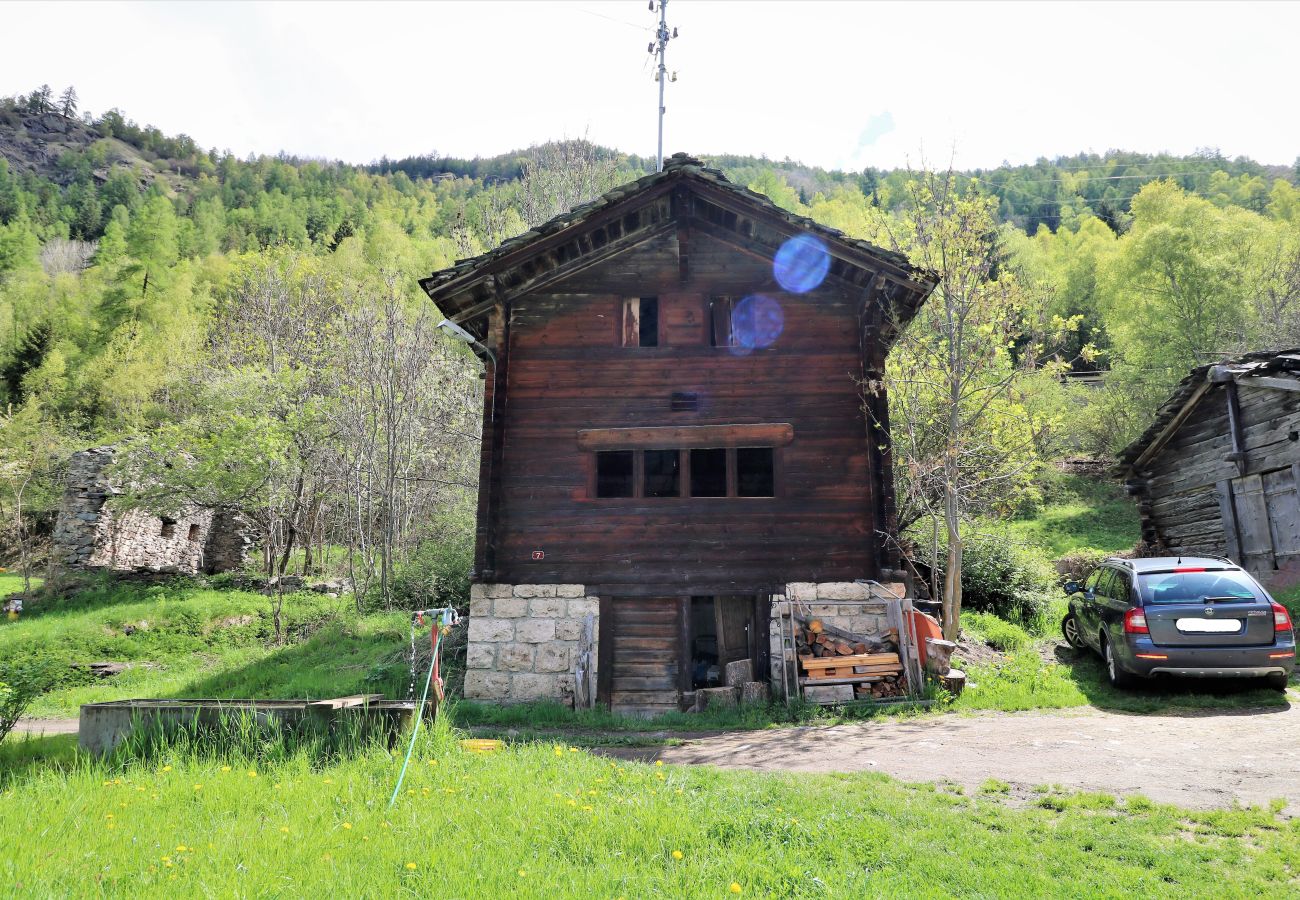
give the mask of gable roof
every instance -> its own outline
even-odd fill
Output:
[[[1169,398],[1159,407],[1154,421],[1142,434],[1119,453],[1116,473],[1123,476],[1145,459],[1163,447],[1213,386],[1231,380],[1243,384],[1270,387],[1267,378],[1273,374],[1300,373],[1300,347],[1283,350],[1265,350],[1195,367],[1178,384]]]
[[[674,220],[683,218],[723,239],[761,242],[761,231],[814,234],[824,242],[832,258],[831,274],[852,286],[889,288],[886,294],[899,313],[900,324],[907,322],[938,282],[934,275],[912,266],[903,255],[848,236],[842,232],[781,208],[766,197],[729,181],[722,172],[680,152],[665,161],[664,169],[616,188],[478,256],[465,259],[420,281],[421,286],[447,317],[463,325],[474,325],[503,294],[508,297],[534,288],[537,282],[556,280],[572,270],[610,256],[645,236],[664,234]]]

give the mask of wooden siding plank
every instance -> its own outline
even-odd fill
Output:
[[[793,442],[794,430],[790,423],[674,426],[653,426],[593,429],[582,429],[577,432],[577,445],[580,450],[587,451],[622,449],[686,449],[699,448],[785,446]]]

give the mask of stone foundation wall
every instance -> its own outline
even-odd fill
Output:
[[[770,628],[771,689],[774,696],[785,696],[785,687],[796,683],[790,673],[797,677],[797,663],[793,641],[791,611],[804,618],[819,618],[827,625],[865,636],[882,635],[889,630],[886,607],[887,599],[905,597],[905,587],[902,583],[862,584],[854,582],[829,582],[825,583],[788,583],[784,595],[772,596]],[[783,665],[789,669],[783,672]]]
[[[552,699],[572,706],[574,693],[574,673],[586,615],[594,615],[592,663],[594,669],[598,655],[599,625],[599,600],[586,594],[584,585],[500,584],[474,584],[471,589],[465,698],[505,703]]]
[[[113,447],[98,447],[73,454],[52,540],[53,563],[60,569],[93,569],[138,570],[187,574],[212,573],[239,568],[252,545],[249,525],[239,515],[191,505],[167,520],[140,509],[112,512],[106,505],[119,491],[112,485],[106,472],[114,457]]]

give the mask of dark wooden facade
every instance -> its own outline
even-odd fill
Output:
[[[862,384],[878,380],[893,336],[934,286],[933,278],[910,267],[903,258],[791,215],[689,158],[676,156],[659,172],[478,257],[422,282],[443,313],[473,335],[487,371],[474,581],[504,584],[581,584],[601,598],[602,655],[613,653],[612,623],[625,621],[637,640],[673,607],[680,630],[692,596],[769,596],[790,583],[890,577],[897,566],[887,413],[883,392],[864,392]],[[596,454],[602,450],[635,450],[638,481],[648,450],[679,450],[681,494],[689,494],[692,449],[771,447],[775,483],[772,497],[736,497],[737,455],[728,455],[728,496],[596,497]],[[774,274],[774,258],[786,240],[811,235],[827,259],[825,279],[802,294],[783,290]],[[765,346],[717,346],[720,304],[758,295],[766,297]],[[627,345],[625,302],[655,297],[657,325],[654,346]],[[632,603],[640,596],[642,609],[610,613],[609,602]],[[600,669],[604,681],[616,670],[612,659]]]
[[[1140,505],[1144,541],[1154,554],[1223,555],[1245,566],[1266,583],[1289,583],[1300,579],[1300,393],[1300,351],[1258,353],[1193,370],[1162,408],[1153,426],[1121,454],[1120,473]]]

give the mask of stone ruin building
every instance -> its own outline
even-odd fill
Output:
[[[103,569],[184,574],[211,574],[241,568],[253,542],[248,522],[236,513],[195,506],[177,512],[174,518],[162,517],[140,509],[110,511],[105,504],[121,491],[111,484],[107,472],[115,454],[112,447],[97,447],[73,454],[51,544],[51,556],[55,568],[63,571]]]

